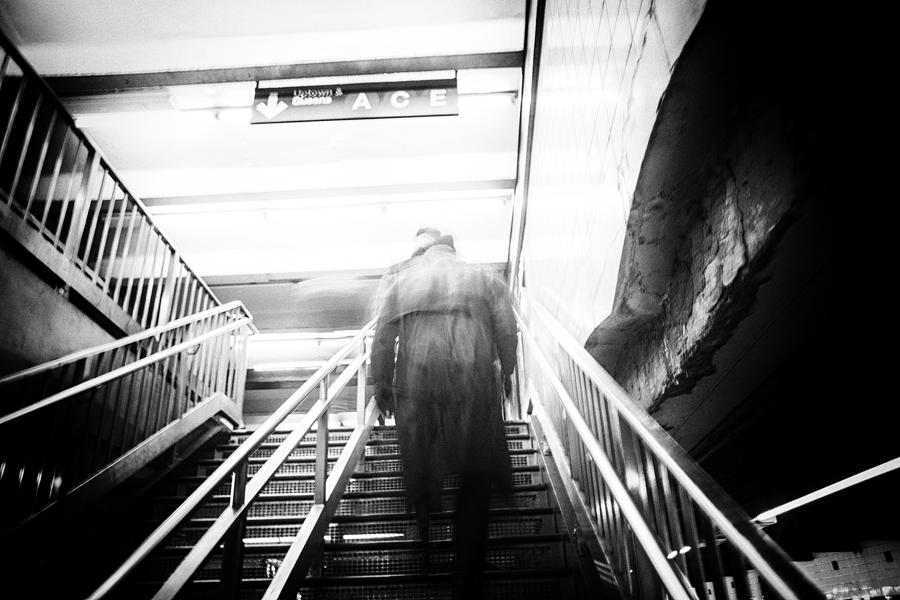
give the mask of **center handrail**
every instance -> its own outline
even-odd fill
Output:
[[[731,573],[735,583],[746,562],[756,571],[761,579],[783,598],[822,597],[816,588],[765,533],[752,523],[747,515],[657,422],[639,406],[603,367],[532,297],[527,297],[527,308],[562,351],[561,366],[553,367],[520,311],[515,310],[518,325],[529,350],[560,401],[563,416],[553,425],[566,429],[562,433],[567,443],[558,448],[568,455],[573,478],[577,479],[594,521],[594,529],[607,536],[623,533],[608,504],[614,499],[669,594],[678,599],[693,594],[691,589],[711,579],[718,593],[724,592],[725,573]],[[718,546],[726,539],[730,547],[720,551],[728,559],[723,563]],[[614,554],[618,541],[607,540],[606,545]],[[559,370],[568,378],[566,386],[560,379]],[[632,557],[631,568],[642,559]],[[704,561],[713,565],[704,571]],[[703,561],[696,556],[703,550]],[[545,400],[534,398],[540,406]],[[683,556],[693,551],[688,560]]]
[[[173,597],[186,582],[204,557],[193,561],[195,555],[209,553],[229,528],[220,526],[220,521],[239,518],[235,513],[245,510],[297,444],[315,423],[319,423],[335,393],[325,390],[321,391],[321,397],[301,425],[278,447],[250,483],[246,481],[246,464],[251,455],[299,406],[313,390],[327,384],[327,378],[351,352],[364,346],[376,323],[374,318],[280,405],[269,418],[226,458],[222,464],[199,485],[90,596],[88,600],[99,600],[121,584],[127,576],[161,544],[174,533],[180,524],[204,502],[230,475],[233,479],[231,511],[226,511],[195,546],[188,557],[182,562],[182,566],[191,563],[187,568],[180,567],[154,598]],[[364,350],[344,371],[334,383],[333,389],[343,387],[355,371],[364,365],[368,355]],[[236,490],[236,481],[243,478],[240,490]],[[365,382],[361,380],[359,384],[364,394]],[[243,476],[238,475],[243,465]],[[361,417],[364,410],[360,407]]]

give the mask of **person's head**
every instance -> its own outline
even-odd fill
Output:
[[[441,232],[437,229],[429,227],[423,227],[416,232],[415,239],[415,253],[418,254],[422,252],[433,244],[441,236]]]
[[[435,240],[433,244],[434,246],[441,245],[448,246],[455,251],[455,246],[454,239],[452,235],[442,235]]]

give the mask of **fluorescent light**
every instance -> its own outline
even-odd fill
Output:
[[[358,334],[360,330],[337,330],[329,332],[292,332],[270,333],[262,333],[254,335],[251,339],[251,343],[262,343],[274,341],[312,340],[329,339],[342,339],[351,338]]]
[[[402,533],[365,533],[363,534],[348,534],[342,537],[346,540],[350,541],[365,540],[378,540],[402,538],[406,535]]]
[[[304,368],[318,368],[324,365],[326,361],[294,361],[292,362],[266,363],[251,366],[250,368],[255,371],[277,371],[290,370]]]
[[[286,537],[278,536],[280,537],[270,537],[248,538],[243,538],[244,545],[254,545],[277,544],[291,544],[296,538],[296,536]]]
[[[258,82],[258,89],[264,89],[294,87],[305,87],[372,83],[447,80],[456,78],[456,71],[450,70],[442,71],[406,72],[338,76],[330,76],[307,78],[299,78],[275,80],[263,80]]]
[[[487,190],[466,190],[393,194],[335,196],[320,198],[274,199],[210,202],[173,204],[154,206],[151,210],[154,215],[173,215],[203,213],[215,213],[249,211],[296,210],[309,209],[333,209],[337,207],[349,207],[367,205],[409,203],[442,202],[449,200],[477,201],[492,200],[499,200],[505,203],[511,199],[513,189],[489,189]]]

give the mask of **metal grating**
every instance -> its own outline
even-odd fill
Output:
[[[453,588],[447,583],[420,582],[422,583],[368,585],[347,585],[328,587],[301,588],[297,596],[298,600],[453,600]],[[527,579],[492,581],[486,584],[487,597],[493,600],[561,600],[573,597],[573,588],[570,578],[560,579]]]
[[[400,459],[389,459],[385,460],[369,461],[368,460],[363,463],[363,470],[367,473],[377,473],[386,472],[399,473],[402,469],[402,465]]]
[[[336,514],[341,516],[354,515],[404,513],[408,512],[406,499],[398,497],[387,497],[385,498],[365,498],[343,499],[339,505]]]
[[[387,540],[410,540],[419,541],[418,529],[414,520],[401,520],[354,522],[343,523],[339,522],[330,522],[327,534],[329,542],[350,542],[362,544],[369,543],[377,543]],[[496,518],[489,523],[489,537],[494,538],[533,535],[556,532],[552,515],[536,515],[510,518]],[[454,539],[454,521],[444,519],[430,522],[430,540],[435,541],[445,541]]]
[[[272,480],[261,490],[261,495],[292,494],[312,494],[314,489],[314,480]]]
[[[329,576],[416,574],[423,573],[425,565],[423,552],[417,548],[408,549],[327,551],[323,553],[322,575]],[[564,567],[563,556],[558,543],[537,543],[533,544],[520,544],[489,548],[484,559],[491,569],[502,570],[550,569]],[[455,559],[455,552],[449,549],[429,551],[429,559],[433,565],[452,565]]]
[[[329,431],[329,443],[344,443],[349,439],[352,432],[348,431]],[[238,446],[248,439],[251,432],[243,433],[233,434],[227,442],[227,446]],[[270,435],[262,442],[265,444],[281,444],[287,437],[289,433],[275,433]],[[304,443],[315,442],[318,434],[314,431],[307,434],[302,440]]]
[[[306,516],[313,504],[311,500],[307,501],[279,501],[255,502],[250,506],[248,514],[249,518],[260,517]]]

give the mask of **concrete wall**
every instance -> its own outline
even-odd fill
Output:
[[[584,339],[612,310],[623,243],[634,190],[659,104],[681,50],[703,11],[704,0],[607,0],[600,2],[571,3],[561,0],[547,0],[535,108],[533,148],[522,256],[525,285],[577,339]]]
[[[77,350],[111,341],[114,337],[71,301],[61,283],[53,281],[52,275],[43,272],[43,268],[35,265],[14,246],[14,242],[4,237],[0,242],[0,329],[0,373],[10,373],[32,365],[47,361]]]

